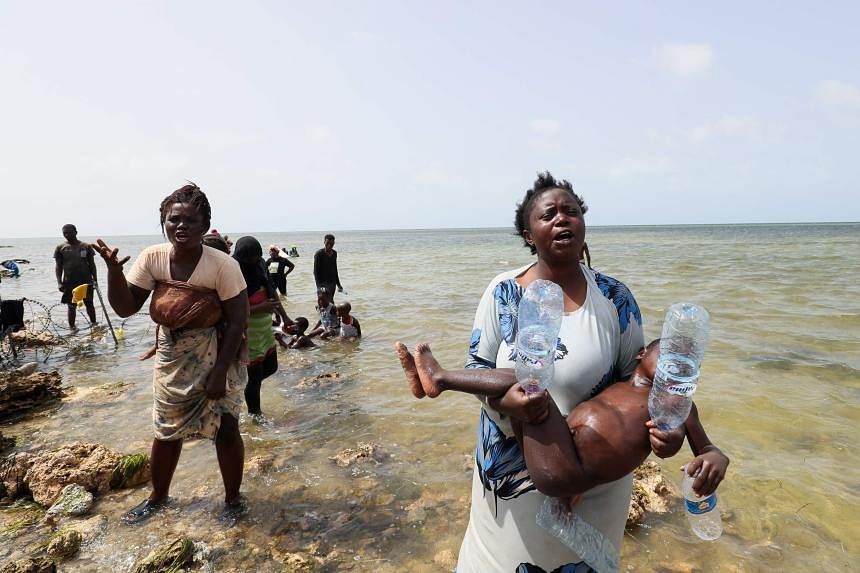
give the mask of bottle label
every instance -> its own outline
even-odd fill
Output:
[[[716,508],[717,504],[717,499],[716,494],[712,494],[712,495],[701,500],[696,501],[685,499],[686,508],[688,513],[697,515],[706,513]]]
[[[666,391],[671,394],[681,396],[688,397],[692,397],[695,392],[696,388],[696,382],[687,383],[671,384],[666,386]]]
[[[544,368],[546,360],[545,356],[536,355],[520,350],[517,353],[517,358],[519,362],[531,368],[540,369]]]

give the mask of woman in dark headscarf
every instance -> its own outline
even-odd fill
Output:
[[[248,349],[248,382],[244,392],[249,415],[258,419],[262,417],[260,401],[260,390],[262,381],[277,371],[277,356],[274,336],[272,330],[272,314],[276,313],[281,317],[284,328],[294,323],[287,315],[277,298],[275,290],[269,281],[262,263],[262,247],[255,237],[246,236],[239,239],[235,245],[233,258],[238,262],[246,283],[250,307],[250,316],[247,329]]]

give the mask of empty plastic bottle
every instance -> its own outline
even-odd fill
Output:
[[[670,430],[683,424],[689,414],[699,375],[702,359],[706,350],[710,334],[710,322],[708,312],[700,306],[689,303],[677,303],[670,306],[664,320],[656,371],[649,397],[649,414],[660,430]]]
[[[563,294],[561,288],[551,281],[540,279],[530,283],[524,292],[518,308],[518,331],[516,339],[516,358],[515,371],[518,382],[528,394],[537,393],[546,389],[553,380],[555,351],[563,313]]]
[[[701,497],[693,491],[692,486],[698,473],[693,476],[687,475],[686,465],[683,470],[683,479],[681,485],[682,495],[684,499],[685,511],[692,530],[699,538],[708,541],[717,540],[721,535],[723,530],[720,512],[718,506],[716,492],[706,497]]]
[[[557,538],[574,552],[593,569],[601,573],[606,572],[612,573],[618,571],[620,555],[618,548],[601,531],[590,524],[577,513],[565,507],[565,503],[557,498],[547,497],[544,501],[536,516],[536,524]]]

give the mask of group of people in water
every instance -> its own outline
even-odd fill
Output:
[[[187,184],[164,198],[159,208],[161,228],[168,242],[144,248],[125,274],[122,267],[131,259],[99,239],[94,246],[79,242],[74,224],[62,227],[66,242],[55,249],[58,285],[69,308],[70,328],[77,310],[70,293],[76,285],[97,286],[93,254],[98,251],[107,266],[107,298],[114,311],[123,318],[138,312],[150,297],[149,315],[157,325],[155,346],[140,357],[144,359],[154,357],[153,411],[154,437],[151,448],[152,490],[148,498],[122,516],[126,524],[138,523],[170,504],[169,489],[185,438],[204,437],[214,440],[225,491],[224,521],[233,522],[248,509],[240,492],[244,462],[244,448],[238,421],[244,405],[251,419],[262,421],[260,394],[262,381],[277,371],[277,343],[286,349],[315,347],[314,338],[325,340],[336,337],[354,341],[361,336],[359,321],[352,315],[349,302],[333,305],[334,288],[342,289],[337,272],[334,238],[327,235],[323,252],[325,268],[315,269],[319,317],[312,330],[306,317],[289,318],[282,299],[286,292],[286,276],[295,267],[274,244],[269,249],[270,258],[264,259],[261,243],[250,235],[233,241],[210,228],[211,208],[206,196],[196,184]],[[92,324],[96,322],[91,289],[83,301]]]
[[[713,493],[725,475],[729,460],[708,438],[694,408],[686,424],[673,431],[661,431],[648,419],[647,400],[660,340],[644,345],[641,313],[633,295],[622,282],[593,269],[585,241],[587,206],[569,182],[541,173],[515,209],[515,230],[537,260],[525,266],[499,274],[489,283],[477,307],[465,369],[442,369],[425,343],[411,351],[398,341],[396,351],[414,397],[436,397],[445,390],[473,393],[481,400],[469,522],[458,558],[457,573],[489,572],[589,571],[591,566],[535,522],[535,516],[547,496],[561,497],[612,546],[620,548],[631,493],[633,469],[652,452],[663,458],[677,454],[686,437],[695,457],[687,466],[689,475],[698,474],[693,488],[702,495]],[[169,487],[185,438],[203,436],[214,440],[225,489],[225,518],[234,520],[248,509],[241,492],[244,450],[238,419],[244,402],[251,416],[260,416],[260,384],[277,370],[276,344],[288,349],[313,347],[316,339],[361,337],[361,327],[346,301],[335,305],[334,294],[342,291],[333,236],[327,235],[314,260],[318,318],[312,328],[306,317],[289,318],[277,293],[286,294],[286,277],[295,267],[273,244],[265,261],[261,244],[253,237],[241,237],[232,251],[228,238],[210,230],[211,208],[204,192],[191,183],[168,195],[159,206],[160,221],[168,243],[146,247],[125,274],[122,267],[130,260],[99,239],[95,248],[107,265],[108,301],[122,318],[139,311],[150,296],[150,316],[158,324],[154,371],[152,490],[148,498],[122,516],[128,524],[141,521],[170,504]],[[553,281],[563,289],[565,310],[555,352],[554,383],[550,391],[530,396],[514,382],[517,306],[525,287],[538,278]],[[66,300],[66,256],[91,264],[90,252],[75,247],[74,227],[63,229],[70,249],[57,249],[58,282]]]

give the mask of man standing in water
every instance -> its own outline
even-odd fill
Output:
[[[87,293],[84,302],[89,319],[92,324],[96,324],[96,314],[93,302],[93,284],[96,280],[96,268],[94,262],[94,249],[88,244],[77,240],[77,230],[74,224],[67,224],[62,227],[62,233],[66,241],[55,248],[54,257],[56,263],[55,270],[59,292],[63,293],[61,302],[67,304],[68,310],[68,322],[71,330],[75,332],[76,305],[72,303],[73,289],[84,284],[88,285]]]
[[[314,256],[313,272],[317,290],[322,287],[328,291],[333,301],[336,286],[339,293],[344,291],[339,279],[337,264],[337,251],[333,248],[335,241],[334,235],[330,234],[326,234],[324,238],[324,248],[317,251]]]

